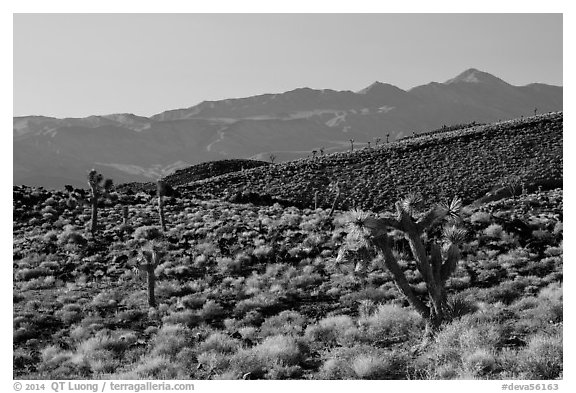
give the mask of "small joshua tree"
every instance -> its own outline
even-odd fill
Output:
[[[166,225],[164,213],[163,202],[163,197],[165,194],[166,189],[164,181],[158,179],[157,184],[158,208],[161,227],[164,232],[166,232]]]
[[[138,269],[146,273],[147,274],[148,292],[148,302],[150,307],[156,307],[155,290],[155,269],[161,262],[162,257],[163,253],[160,249],[156,244],[152,244],[148,249],[143,249],[140,253],[139,260]]]
[[[270,162],[273,163],[274,163],[274,162],[276,159],[276,155],[272,153],[270,153],[269,158]]]
[[[124,205],[122,208],[123,214],[123,224],[124,226],[128,226],[129,214],[129,209],[128,205]]]
[[[113,181],[110,179],[103,180],[103,175],[99,173],[93,168],[88,175],[88,183],[90,187],[91,191],[91,196],[90,200],[91,208],[91,223],[90,230],[93,236],[95,235],[97,228],[98,207],[98,203],[100,196],[106,196],[111,190],[113,186]]]
[[[380,256],[381,268],[386,268],[390,271],[397,286],[410,303],[426,322],[427,337],[430,337],[449,316],[445,285],[446,281],[455,270],[460,257],[459,245],[464,239],[467,232],[456,224],[462,201],[455,197],[449,205],[437,205],[423,214],[415,216],[420,198],[414,194],[396,203],[396,215],[390,214],[377,218],[366,212],[356,211],[351,213],[349,223],[351,229],[346,242],[340,250],[337,262],[353,260],[364,264],[376,256]],[[415,293],[391,248],[391,239],[388,233],[389,228],[403,232],[408,242],[417,267],[426,285],[428,296],[428,302],[423,301]],[[430,230],[448,217],[452,218],[452,224],[444,227],[443,236],[443,245],[434,241],[430,242],[428,254],[424,238],[425,231]]]
[[[380,145],[381,140],[380,136],[379,138],[378,136],[376,139],[375,137],[375,146],[378,147],[379,143]]]
[[[341,191],[339,185],[337,181],[333,186],[332,188],[335,190],[335,196],[331,209],[329,213],[329,217],[331,217],[333,215],[337,202],[337,201],[340,196]]]
[[[354,139],[349,139],[351,146],[351,151],[355,150],[354,149]]]
[[[390,135],[389,133],[387,134],[386,135],[386,143],[388,144],[389,143],[389,139]]]

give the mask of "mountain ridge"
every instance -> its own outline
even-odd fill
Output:
[[[356,146],[365,146],[377,139],[390,141],[447,125],[473,122],[489,122],[562,110],[562,87],[538,83],[521,86],[513,86],[490,74],[471,68],[442,83],[435,82],[415,87],[407,91],[390,84],[377,81],[356,92],[348,90],[315,89],[304,87],[277,94],[268,93],[249,97],[203,102],[190,107],[165,111],[148,117],[127,113],[88,116],[83,118],[57,118],[40,115],[13,117],[14,184],[26,184],[27,179],[33,179],[33,185],[60,187],[64,185],[50,181],[40,185],[38,179],[63,178],[76,180],[75,185],[85,185],[85,172],[94,167],[122,181],[149,181],[155,177],[167,175],[176,168],[219,159],[266,157],[273,155],[284,161],[302,157],[313,150],[340,151],[350,148],[350,140],[354,140]]]

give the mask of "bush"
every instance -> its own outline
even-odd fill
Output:
[[[559,378],[563,370],[563,348],[561,333],[554,336],[549,336],[545,334],[537,334],[531,338],[526,348],[518,353],[519,359],[518,361],[520,370],[523,371],[521,375],[523,379],[529,379],[546,380]]]
[[[473,213],[470,218],[471,223],[483,223],[487,224],[491,221],[491,217],[489,213],[481,211],[480,211]]]
[[[252,349],[256,356],[264,360],[269,364],[275,362],[285,365],[296,365],[303,360],[304,361],[306,349],[302,342],[290,336],[278,335],[275,336],[267,337],[262,343],[252,348]]]
[[[261,333],[264,337],[282,334],[296,336],[302,333],[303,329],[303,325],[306,321],[305,317],[296,311],[286,310],[274,316],[270,317],[264,321],[261,327]]]
[[[199,348],[201,352],[206,352],[210,351],[225,354],[230,354],[234,353],[239,349],[241,345],[239,341],[232,338],[225,334],[218,332],[211,334],[205,341],[200,344]]]
[[[88,241],[78,232],[75,227],[71,225],[67,225],[62,233],[58,237],[56,242],[60,245],[69,244],[73,244],[80,245],[84,244]]]
[[[329,345],[334,345],[342,343],[346,331],[356,328],[352,318],[346,315],[341,315],[324,318],[315,325],[309,325],[306,329],[305,334],[308,339],[313,342],[320,342]]]
[[[489,237],[495,239],[499,239],[501,238],[503,233],[503,227],[497,224],[491,224],[484,230],[484,234]]]
[[[133,380],[148,379],[160,379],[164,380],[177,379],[186,379],[187,376],[181,366],[173,362],[168,358],[164,356],[147,356],[142,358],[135,368],[131,372],[118,376],[118,379],[129,379]]]
[[[139,240],[137,239],[146,240],[154,240],[159,238],[163,235],[159,227],[155,226],[144,226],[136,229],[133,234],[133,238]]]
[[[413,310],[409,310],[396,305],[389,304],[379,305],[374,313],[367,317],[359,318],[359,325],[366,329],[366,336],[369,340],[378,341],[386,341],[399,339],[403,341],[405,340],[417,338],[422,336],[422,330],[424,322],[417,312]]]
[[[175,358],[179,352],[185,348],[193,346],[193,339],[191,330],[183,325],[164,324],[152,340],[151,345],[152,349],[150,353],[154,356],[166,356],[170,358]]]

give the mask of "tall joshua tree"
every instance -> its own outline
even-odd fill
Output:
[[[410,304],[426,320],[427,337],[433,334],[448,317],[448,310],[445,283],[456,268],[460,257],[459,245],[464,239],[467,232],[456,224],[462,201],[455,197],[449,205],[437,205],[421,215],[415,215],[418,199],[412,195],[396,203],[396,214],[387,214],[378,218],[372,217],[370,213],[357,211],[351,213],[349,223],[352,229],[346,242],[339,252],[338,261],[355,260],[365,263],[378,255],[382,268],[389,269],[398,287]],[[394,229],[402,232],[409,243],[417,268],[426,284],[428,301],[423,300],[417,296],[392,251],[388,229]],[[434,241],[430,241],[428,254],[424,238],[424,233],[440,223],[447,218],[451,218],[451,222],[443,228],[443,245]]]
[[[138,269],[146,273],[147,274],[148,292],[148,302],[150,307],[156,307],[155,288],[155,268],[159,265],[164,254],[159,245],[155,244],[151,244],[149,248],[141,250],[139,258]]]
[[[166,232],[166,225],[164,213],[163,202],[163,196],[165,195],[166,187],[164,181],[158,179],[157,184],[158,208],[160,220],[161,228],[162,226],[162,231]]]
[[[88,183],[90,187],[91,191],[91,196],[90,200],[91,208],[91,223],[90,230],[93,236],[94,236],[97,230],[98,210],[98,204],[100,196],[106,196],[111,190],[113,186],[113,181],[109,179],[104,180],[103,175],[99,173],[93,168],[88,175]]]

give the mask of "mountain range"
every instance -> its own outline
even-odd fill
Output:
[[[265,94],[251,97],[202,102],[189,108],[170,110],[148,117],[131,114],[118,114],[60,119],[42,116],[13,117],[13,184],[61,188],[66,184],[85,187],[87,171],[94,168],[116,182],[149,181],[166,175],[177,169],[202,162],[233,158],[248,158],[268,160],[273,154],[278,162],[309,156],[313,150],[323,149],[326,153],[349,149],[351,138],[356,146],[363,146],[377,138],[390,141],[447,125],[475,122],[485,123],[552,111],[562,111],[564,88],[540,83],[514,86],[488,73],[473,69],[469,69],[444,83],[435,82],[405,90],[386,83],[376,82],[357,92],[300,88],[280,94]]]

